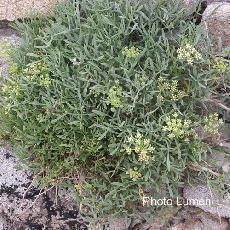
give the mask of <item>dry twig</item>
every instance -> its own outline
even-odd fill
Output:
[[[220,102],[219,100],[215,99],[205,99],[204,101],[212,102],[213,103],[225,110],[229,112],[230,112],[230,108]]]
[[[209,168],[196,164],[191,163],[187,166],[190,167],[188,168],[194,171],[204,171],[208,172],[213,175],[216,176],[220,176],[220,174],[216,172]]]

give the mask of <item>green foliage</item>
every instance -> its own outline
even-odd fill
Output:
[[[170,1],[166,0],[155,1],[145,0],[90,0],[81,2],[81,6],[71,3],[58,7],[52,19],[34,19],[21,23],[17,23],[16,27],[24,40],[12,57],[12,73],[2,86],[1,121],[5,126],[1,127],[3,136],[9,137],[34,172],[42,172],[39,185],[44,186],[62,183],[64,178],[75,178],[80,174],[81,181],[75,187],[78,196],[88,213],[99,214],[118,213],[129,214],[138,212],[136,207],[141,204],[141,198],[150,188],[159,193],[162,184],[166,185],[168,194],[175,195],[185,179],[188,162],[198,162],[206,150],[206,146],[196,133],[196,129],[205,123],[197,107],[199,100],[210,95],[216,82],[212,75],[216,72],[213,68],[215,61],[210,54],[209,44],[199,27],[195,27],[194,23],[187,20],[187,14],[179,0]]]

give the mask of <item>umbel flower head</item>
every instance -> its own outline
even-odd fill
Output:
[[[123,106],[122,101],[122,89],[120,85],[119,86],[119,81],[115,81],[115,85],[110,88],[108,94],[108,100],[111,105],[111,111],[115,112],[116,110],[117,109],[122,107]]]
[[[207,134],[212,135],[219,135],[219,130],[223,123],[223,120],[218,118],[218,114],[216,113],[212,114],[211,114],[206,117],[205,116],[204,123],[204,130]]]
[[[180,47],[177,51],[178,55],[178,59],[186,62],[191,65],[195,62],[193,61],[198,61],[202,59],[202,56],[191,44],[187,43],[184,46]]]
[[[49,88],[50,84],[51,86],[52,81],[50,78],[50,72],[49,67],[46,63],[42,62],[39,62],[35,63],[31,63],[26,67],[28,68],[23,69],[23,73],[25,77],[28,81],[38,81],[38,82],[40,85],[46,87],[44,88]]]
[[[16,83],[18,82],[11,82],[11,84],[3,84],[2,89],[3,94],[5,95],[5,99],[10,98],[11,98],[11,97],[12,92],[15,96],[19,96],[20,94],[20,88],[18,84]]]
[[[0,57],[8,59],[10,55],[11,45],[7,39],[3,39],[0,43]]]
[[[139,56],[140,52],[139,49],[133,46],[131,48],[125,47],[122,53],[124,55],[129,58],[137,58],[135,57]]]
[[[172,101],[177,101],[186,96],[186,93],[183,91],[178,89],[178,80],[173,80],[170,82],[162,77],[159,77],[158,82],[158,89],[161,93],[160,97],[161,96],[162,97],[161,100],[163,101],[165,99],[170,99]]]
[[[132,136],[129,137],[125,145],[125,150],[128,155],[129,155],[133,152],[137,154],[138,156],[138,161],[141,162],[148,163],[150,159],[151,155],[150,154],[156,149],[151,145],[150,140],[151,139],[145,138],[144,137],[144,136],[138,132],[137,133],[134,137]]]
[[[182,139],[186,141],[188,141],[188,136],[192,135],[191,134],[195,135],[195,133],[193,129],[191,128],[191,124],[192,124],[191,120],[186,119],[182,119],[179,115],[179,114],[175,112],[172,116],[170,116],[166,117],[166,124],[163,128],[163,132],[167,132],[167,136],[171,139]]]
[[[227,64],[226,63],[223,59],[218,59],[213,66],[213,67],[218,73],[222,74],[228,71],[229,69],[229,65]]]
[[[135,169],[130,169],[125,173],[128,174],[133,181],[136,181],[142,177],[141,173],[137,171],[139,170],[135,167],[133,168]]]

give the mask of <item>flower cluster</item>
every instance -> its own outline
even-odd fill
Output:
[[[168,82],[167,80],[162,77],[159,77],[158,82],[158,88],[161,93],[162,93],[160,101],[161,100],[162,102],[164,98],[168,98],[172,101],[177,101],[186,96],[186,93],[183,91],[178,89],[178,81],[176,80],[172,80],[172,82]]]
[[[15,97],[19,97],[21,93],[21,90],[19,86],[16,82],[12,81],[11,81],[4,83],[1,88],[2,92],[2,98],[4,99],[5,103],[4,110],[5,114],[8,114],[11,108],[12,102],[15,98]]]
[[[4,39],[0,44],[0,57],[5,58],[9,58],[10,51],[11,49],[11,45],[7,39]]]
[[[223,120],[218,118],[218,114],[216,113],[212,114],[211,114],[206,117],[205,116],[204,123],[204,130],[207,134],[212,135],[219,135],[219,130],[222,124],[223,124]]]
[[[139,56],[140,52],[139,49],[133,46],[131,48],[125,47],[123,51],[122,50],[122,54],[129,58],[137,58],[135,57]]]
[[[142,176],[140,172],[138,172],[136,167],[133,168],[135,169],[130,169],[125,173],[128,174],[129,174],[130,178],[134,181],[135,181],[139,180]]]
[[[46,76],[42,75],[40,77],[40,84],[46,88],[50,88],[49,87],[51,84],[51,80],[48,74],[44,75]]]
[[[102,94],[106,93],[105,92],[103,87],[99,85],[93,85],[95,86],[92,86],[88,89],[90,90],[90,94],[92,94],[95,98],[101,95]]]
[[[177,139],[182,139],[186,141],[189,141],[188,136],[192,135],[191,134],[195,135],[195,133],[193,129],[191,129],[191,124],[192,124],[191,120],[188,120],[180,118],[178,113],[174,113],[172,116],[166,117],[166,126],[163,127],[163,131],[168,133],[168,135],[167,136],[172,139],[176,138]]]
[[[37,120],[40,124],[41,123],[45,121],[45,119],[44,115],[40,114],[37,116]]]
[[[109,89],[108,96],[109,103],[110,103],[112,108],[110,109],[114,112],[117,109],[122,107],[122,89],[120,85],[119,86],[119,81],[116,81],[114,86]]]
[[[142,87],[146,84],[147,80],[147,77],[145,75],[135,74],[134,82],[136,87],[138,88]]]
[[[193,61],[198,61],[202,59],[202,55],[190,44],[189,43],[185,44],[182,48],[181,46],[177,51],[178,55],[178,59],[186,62],[191,65],[195,62]]]
[[[223,59],[218,59],[213,66],[213,67],[218,73],[222,74],[228,71],[229,69],[229,65],[227,65]]]
[[[48,65],[43,62],[38,62],[36,63],[30,63],[27,68],[23,69],[23,73],[26,79],[30,81],[38,81],[40,85],[46,87],[44,88],[49,88],[49,87],[51,84],[50,74]]]
[[[4,112],[6,115],[9,114],[9,113],[11,109],[11,104],[9,103],[5,105]]]
[[[10,63],[9,68],[9,72],[10,76],[17,76],[19,73],[20,72],[19,67],[17,63]]]
[[[134,137],[132,136],[129,137],[124,147],[127,154],[129,155],[133,152],[136,152],[134,153],[138,154],[138,161],[148,163],[150,159],[150,154],[156,149],[151,145],[150,140],[151,139],[144,138],[143,135],[138,132],[137,133]]]
[[[4,94],[10,98],[12,96],[8,96],[12,93],[16,96],[19,96],[20,94],[20,89],[16,82],[11,82],[11,84],[5,84],[2,86],[2,90],[3,94]],[[5,100],[7,98],[6,96]]]
[[[207,149],[208,145],[207,144],[200,140],[197,140],[188,144],[190,144],[190,146],[192,153],[196,154],[201,153],[202,153],[202,154],[207,152],[208,148]]]

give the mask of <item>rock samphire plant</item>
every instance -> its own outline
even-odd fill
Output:
[[[52,19],[36,18],[16,23],[16,27],[22,38],[21,46],[11,52],[9,77],[2,80],[1,93],[1,136],[13,143],[16,151],[38,177],[39,186],[44,187],[60,185],[72,186],[75,190],[84,212],[102,216],[110,213],[126,215],[137,213],[142,204],[142,196],[158,193],[164,186],[166,196],[174,197],[186,179],[187,167],[189,163],[198,163],[209,149],[209,144],[200,137],[197,130],[203,127],[211,135],[218,134],[221,121],[216,115],[202,115],[199,101],[211,95],[219,77],[223,80],[223,63],[218,62],[212,57],[209,42],[202,30],[190,20],[180,1],[176,0],[124,0],[86,0],[79,3],[69,3],[57,7]],[[221,63],[221,71],[217,67]],[[212,127],[212,118],[215,123]]]

